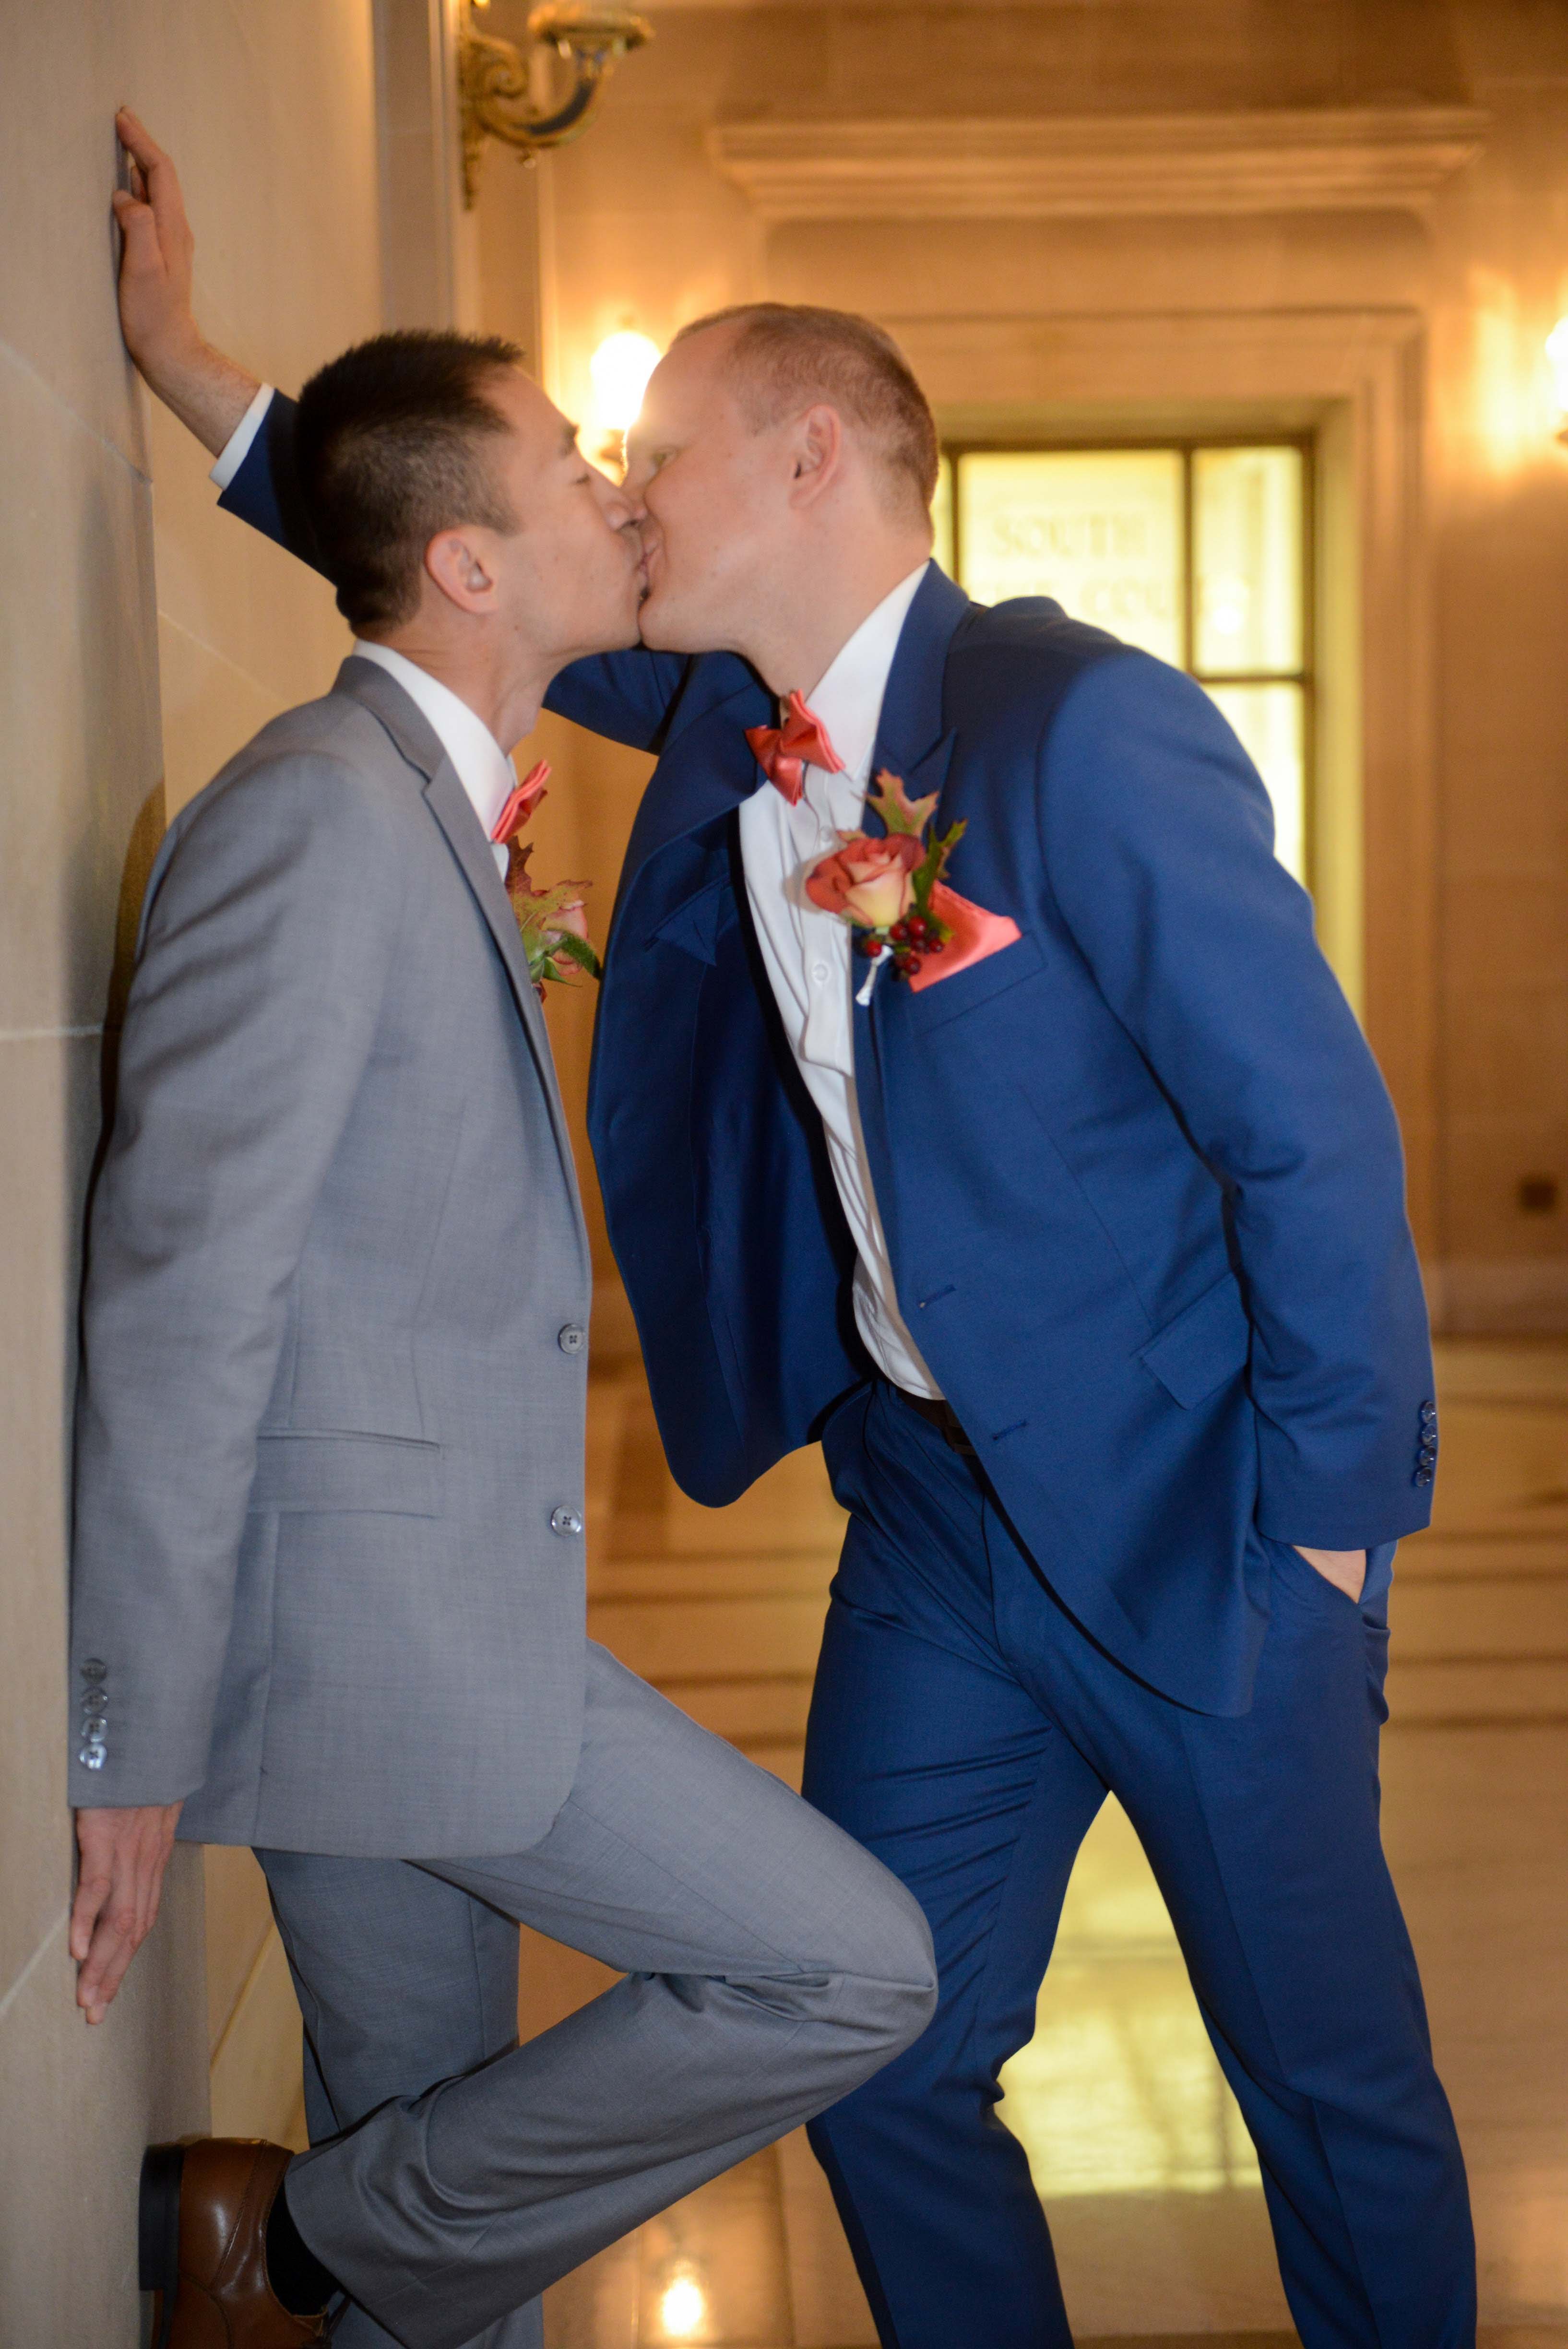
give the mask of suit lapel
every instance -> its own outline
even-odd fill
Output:
[[[957,738],[944,728],[944,689],[947,661],[953,636],[973,604],[932,562],[913,600],[896,649],[881,712],[872,771],[886,769],[901,777],[911,798],[941,792],[945,784]],[[875,1162],[881,1139],[879,1020],[892,976],[884,970],[874,983],[869,1007],[856,1003],[854,1056],[864,1130]],[[868,831],[885,829],[869,806],[865,819]],[[885,1170],[874,1164],[874,1174],[880,1183]],[[935,821],[941,827],[944,813],[939,805]]]
[[[872,771],[886,769],[902,777],[912,797],[942,790],[955,739],[943,729],[945,665],[953,635],[971,605],[969,597],[932,562],[913,600],[899,636],[884,696]]]
[[[358,699],[379,719],[405,759],[424,777],[423,798],[469,885],[505,966],[514,1001],[532,1050],[565,1172],[576,1198],[576,1171],[543,1011],[531,979],[517,925],[488,841],[461,780],[431,725],[392,676],[373,663],[351,657],[341,667],[334,688]]]

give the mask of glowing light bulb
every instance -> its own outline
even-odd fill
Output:
[[[672,2341],[691,2340],[703,2324],[708,2313],[707,2297],[701,2285],[690,2271],[677,2274],[666,2288],[660,2302],[660,2319],[666,2336]]]
[[[662,353],[648,336],[629,329],[614,333],[598,345],[589,362],[598,423],[607,430],[624,432],[637,420],[648,381]]]

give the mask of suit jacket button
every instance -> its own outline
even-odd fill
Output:
[[[570,1508],[559,1507],[553,1512],[549,1520],[551,1530],[559,1537],[580,1535],[583,1529],[583,1520],[577,1512]]]
[[[103,1768],[107,1758],[105,1749],[100,1746],[92,1748],[84,1747],[78,1754],[78,1759],[82,1765],[90,1770],[97,1771]]]
[[[1434,1473],[1429,1467],[1420,1467],[1415,1472],[1414,1482],[1418,1487],[1428,1487],[1434,1483]]]
[[[582,1351],[587,1342],[587,1331],[579,1325],[568,1323],[561,1328],[557,1334],[557,1342],[562,1351],[568,1355],[575,1355]]]
[[[89,1659],[84,1662],[80,1668],[82,1676],[90,1681],[101,1680],[107,1677],[107,1665],[99,1659]]]

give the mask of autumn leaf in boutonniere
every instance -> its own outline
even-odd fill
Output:
[[[545,795],[549,766],[540,761],[509,797],[492,833],[493,843],[508,848],[508,867],[504,883],[525,954],[531,980],[543,1000],[546,983],[571,984],[580,972],[598,980],[602,975],[601,962],[588,938],[583,893],[589,884],[568,881],[536,890],[527,869],[534,844],[523,845],[520,835]]]
[[[951,853],[966,829],[961,821],[940,835],[932,829],[938,794],[910,800],[901,778],[879,770],[867,802],[887,826],[885,838],[857,831],[840,834],[840,847],[815,865],[805,878],[805,893],[814,904],[840,916],[853,928],[855,950],[873,963],[862,1000],[883,957],[890,956],[895,976],[914,978],[928,957],[944,953],[953,934],[936,900]]]

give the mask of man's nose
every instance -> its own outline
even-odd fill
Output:
[[[601,473],[598,500],[606,520],[618,530],[635,525],[640,522],[646,511],[639,497],[631,494],[625,484],[618,484]]]
[[[630,471],[618,486],[618,492],[627,522],[639,526],[647,519],[648,510],[643,492],[643,484]]]

